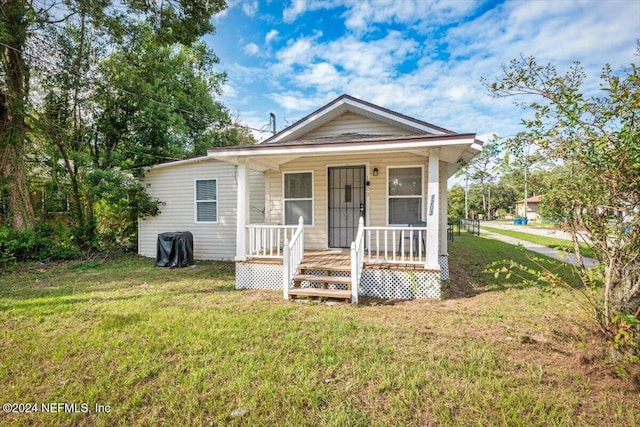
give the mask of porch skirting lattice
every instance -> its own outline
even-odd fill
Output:
[[[440,275],[440,279],[443,280],[448,280],[449,278],[449,270],[448,259],[448,255],[440,255],[439,258],[439,265],[441,270]]]
[[[449,279],[448,257],[444,255],[439,257],[440,270],[368,268],[367,266],[363,269],[358,291],[358,295],[386,299],[415,299],[428,298],[441,299],[441,281]],[[282,291],[283,267],[281,263],[266,263],[251,261],[245,262],[236,262],[236,289],[264,289]],[[303,281],[301,287],[310,287],[319,286],[319,284]],[[330,285],[330,289],[342,289],[341,285]],[[348,273],[336,275],[348,277]]]
[[[436,270],[401,270],[379,269],[369,269],[365,268],[362,273],[359,289],[359,295],[367,296],[384,299],[389,299],[440,298],[440,272]]]
[[[265,289],[282,291],[283,287],[283,267],[282,263],[266,263],[244,262],[236,262],[235,266],[236,285],[236,289]]]

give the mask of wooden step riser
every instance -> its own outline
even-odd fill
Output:
[[[347,301],[351,301],[351,291],[310,288],[294,288],[289,290],[289,296],[312,297],[343,299]]]

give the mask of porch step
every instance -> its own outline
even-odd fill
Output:
[[[320,283],[324,285],[331,284],[340,284],[347,285],[350,289],[351,281],[350,277],[329,276],[309,275],[303,274],[301,275],[296,275],[293,279],[295,288],[296,287],[300,286],[301,282],[306,281],[316,283]]]
[[[318,288],[293,288],[289,290],[289,296],[297,296],[320,297],[333,298],[340,299],[344,299],[350,301],[351,297],[351,291],[349,290],[322,289]]]
[[[351,297],[351,277],[345,277],[325,275],[300,274],[293,277],[294,287],[289,289],[289,296],[321,297],[343,299],[350,301]],[[322,287],[318,288],[313,287],[301,288],[301,282],[320,283]],[[326,288],[331,284],[336,285],[345,285],[347,289],[330,289]],[[325,266],[321,269],[316,266],[307,269],[317,271],[319,270],[326,271]],[[333,270],[337,272],[342,270]]]
[[[298,268],[300,272],[317,271],[323,271],[326,275],[330,275],[330,273],[335,272],[342,272],[351,273],[351,266],[334,266],[323,264],[303,263]]]

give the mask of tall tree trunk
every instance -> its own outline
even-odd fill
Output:
[[[26,174],[26,127],[25,120],[28,91],[29,70],[24,59],[24,51],[27,35],[27,7],[24,0],[3,0],[0,15],[5,31],[2,37],[2,54],[0,58],[5,76],[5,82],[6,92],[0,95],[0,117],[2,124],[0,131],[0,170],[3,180],[8,184],[8,193],[9,211],[12,228],[24,229],[35,225],[35,216],[28,189]]]

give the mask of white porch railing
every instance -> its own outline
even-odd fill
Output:
[[[299,222],[290,240],[286,239],[285,238],[283,250],[283,298],[288,300],[289,289],[291,285],[291,279],[297,272],[299,266],[303,259],[304,253],[304,222],[303,217],[299,217]]]
[[[283,256],[284,245],[287,240],[291,240],[293,235],[298,226],[284,225],[258,224],[251,224],[247,226],[249,237],[249,245],[247,251],[247,257],[255,257],[281,259]]]
[[[364,235],[365,237],[364,219],[360,216],[358,229],[355,240],[351,245],[351,302],[357,304],[358,302],[358,288],[364,263]]]
[[[366,244],[365,255],[366,262],[370,263],[405,264],[426,265],[427,227],[415,227],[403,226],[383,227],[365,226],[364,231]]]

